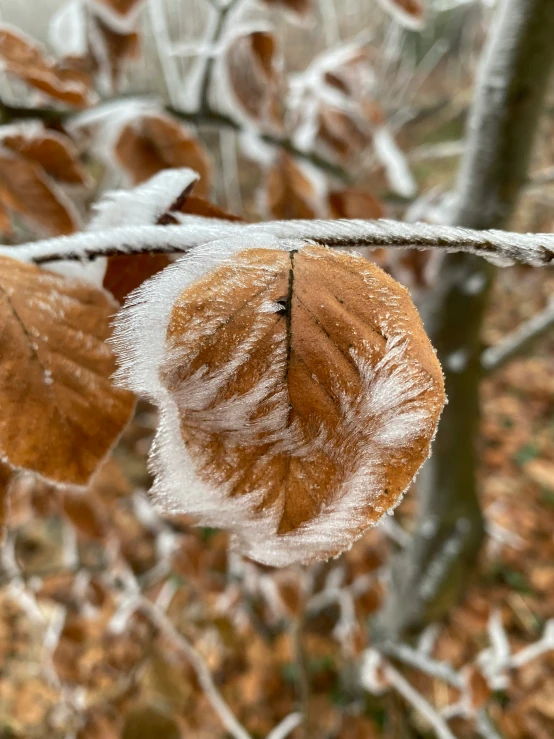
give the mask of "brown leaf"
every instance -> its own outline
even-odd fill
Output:
[[[368,148],[372,141],[371,133],[357,120],[346,112],[332,108],[323,108],[320,112],[319,117],[318,138],[339,156],[348,158],[360,154]]]
[[[315,246],[306,246],[298,251],[247,248],[184,289],[173,306],[167,330],[167,355],[158,372],[179,414],[179,433],[193,469],[179,471],[190,480],[197,476],[203,486],[201,522],[230,529],[242,552],[266,564],[279,565],[337,555],[396,504],[425,458],[445,399],[441,369],[407,291],[365,259]],[[186,512],[191,493],[186,491],[182,510]],[[172,482],[163,476],[162,489]]]
[[[135,185],[145,181],[161,170],[174,167],[188,167],[199,173],[200,179],[196,187],[198,195],[206,196],[210,190],[211,180],[211,166],[207,155],[202,145],[196,138],[192,137],[187,129],[169,116],[159,115],[148,115],[124,127],[115,146],[115,155],[120,165],[129,174]]]
[[[310,219],[315,218],[319,211],[318,197],[314,185],[291,156],[282,151],[267,175],[267,201],[268,209],[272,216],[280,220],[291,219]]]
[[[0,257],[0,308],[3,329],[0,339],[0,387],[2,391],[2,415],[0,419],[0,452],[13,466],[31,469],[56,482],[84,485],[114,443],[129,420],[134,407],[134,396],[113,386],[110,379],[115,367],[113,356],[105,341],[110,334],[110,318],[117,308],[107,294],[84,283],[73,281],[6,257]]]
[[[474,665],[468,667],[466,674],[466,679],[468,684],[472,706],[477,711],[481,709],[488,701],[492,695],[492,691],[486,679],[478,667]]]
[[[352,188],[333,191],[329,193],[329,204],[330,216],[334,218],[357,219],[379,219],[384,217],[384,208],[381,202],[371,194],[362,190]]]
[[[268,32],[257,31],[238,37],[232,42],[227,51],[227,66],[230,84],[239,102],[250,115],[261,121],[271,121],[278,123],[280,119],[277,96],[279,78],[277,72],[276,62],[277,54],[276,43],[274,35]]]
[[[58,101],[77,107],[84,107],[90,102],[91,92],[88,78],[81,73],[59,65],[49,59],[43,47],[29,37],[17,30],[5,25],[0,25],[0,57],[5,71],[17,77],[26,83]]]
[[[78,152],[72,141],[67,135],[41,127],[22,127],[1,138],[1,144],[5,147],[27,159],[32,161],[41,166],[44,171],[55,180],[73,185],[87,185],[88,177],[80,161]]]
[[[184,202],[182,206],[179,210],[183,214],[196,215],[209,218],[216,218],[235,222],[244,221],[242,217],[235,215],[223,210],[206,199],[191,194]]]
[[[0,200],[5,207],[22,215],[36,227],[50,235],[64,235],[74,232],[79,226],[78,215],[71,202],[39,165],[0,147]]]
[[[90,18],[91,27],[90,32],[95,43],[89,43],[89,52],[93,65],[94,70],[110,77],[112,91],[118,89],[122,73],[127,62],[138,58],[140,51],[140,35],[136,32],[119,32],[113,29],[99,17]]]
[[[144,255],[118,255],[109,258],[103,284],[104,288],[110,292],[118,302],[123,303],[128,294],[148,279],[167,267],[172,262],[166,254],[146,254]]]

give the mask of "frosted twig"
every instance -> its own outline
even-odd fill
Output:
[[[175,627],[162,610],[146,598],[141,596],[139,603],[139,609],[143,611],[159,629],[187,659],[195,671],[198,681],[214,710],[218,715],[224,727],[234,739],[252,739],[250,735],[236,718],[216,686],[209,670],[201,655],[193,646]]]
[[[482,353],[482,364],[486,373],[492,373],[500,368],[513,358],[523,353],[532,346],[534,342],[554,328],[554,300],[551,300],[544,309],[523,323],[496,345],[488,348]]]
[[[183,218],[183,226],[144,226],[116,228],[104,231],[80,233],[22,245],[17,247],[0,248],[0,254],[38,263],[66,260],[85,260],[105,255],[152,253],[185,253],[197,245],[237,235],[240,229],[246,239],[269,236],[279,239],[297,239],[316,242],[330,247],[346,247],[438,249],[446,251],[472,253],[504,266],[519,262],[535,266],[546,266],[554,262],[554,234],[521,234],[494,230],[482,231],[457,227],[416,223],[405,223],[389,220],[368,221],[364,220],[305,220],[277,221],[255,224],[230,223],[191,216]]]
[[[302,714],[298,712],[295,712],[290,714],[286,717],[267,735],[266,739],[286,739],[292,731],[300,725],[302,720]]]
[[[438,739],[456,739],[455,735],[451,732],[446,722],[438,713],[434,708],[397,670],[388,663],[384,663],[382,668],[384,677],[391,687],[397,691],[422,717],[424,717],[433,729]]]
[[[509,658],[508,666],[516,669],[522,667],[523,665],[549,651],[554,651],[554,618],[546,622],[542,638],[536,642],[522,649],[514,655]]]
[[[458,672],[451,667],[447,662],[439,661],[435,660],[403,643],[394,643],[390,642],[380,646],[380,651],[410,666],[431,677],[437,678],[456,688],[460,689],[463,687],[461,678]]]
[[[156,49],[166,85],[168,97],[172,105],[178,105],[178,94],[181,89],[181,80],[175,60],[171,54],[171,42],[162,0],[148,0],[148,9],[150,17]]]

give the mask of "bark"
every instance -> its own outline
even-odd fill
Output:
[[[484,525],[477,492],[476,476],[479,423],[479,386],[481,378],[481,327],[494,270],[487,262],[469,254],[447,255],[437,289],[422,308],[425,324],[443,365],[449,402],[442,417],[431,455],[418,480],[419,509],[417,529],[408,547],[393,562],[388,596],[375,624],[375,634],[382,639],[393,639],[418,631],[426,624],[445,615],[462,594],[476,563],[484,536]],[[503,0],[493,21],[480,67],[457,186],[457,206],[453,222],[457,225],[476,229],[503,228],[510,217],[527,176],[528,164],[554,58],[554,2],[550,0]]]

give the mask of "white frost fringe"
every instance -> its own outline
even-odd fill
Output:
[[[342,454],[337,444],[341,443],[356,451],[356,463],[335,499],[314,518],[296,530],[280,536],[276,534],[284,500],[263,511],[255,510],[264,492],[232,498],[226,485],[210,486],[197,477],[194,463],[182,438],[177,400],[159,380],[159,369],[168,359],[166,336],[172,308],[183,290],[210,271],[229,261],[240,251],[254,247],[288,251],[306,246],[305,242],[277,240],[263,232],[249,238],[241,231],[240,235],[199,247],[132,293],[116,320],[113,342],[120,359],[121,368],[116,377],[119,383],[153,401],[160,408],[160,420],[151,455],[152,466],[156,476],[153,491],[166,509],[193,514],[200,523],[227,529],[231,532],[234,547],[258,561],[277,566],[316,558],[318,554],[350,547],[368,506],[373,506],[382,516],[393,509],[376,506],[383,487],[381,468],[390,459],[404,457],[414,439],[426,431],[431,435],[434,429],[430,411],[418,401],[420,394],[428,389],[428,376],[404,360],[405,326],[397,326],[392,319],[387,327],[387,351],[376,367],[367,367],[362,358],[352,355],[364,386],[357,400],[343,399],[343,424],[338,441],[322,438],[312,442],[324,446],[327,453]],[[237,359],[226,368],[213,372],[205,368],[184,384],[179,403],[205,418],[205,423],[234,433],[239,444],[252,444],[250,419],[253,400],[276,394],[282,381],[284,356],[276,356],[275,366],[258,388],[243,396],[230,399],[223,406],[207,409],[211,395],[225,384],[232,372],[247,359],[252,346],[237,348]],[[284,431],[283,414],[278,410],[263,421],[273,423],[267,432],[283,449],[295,454],[310,455],[310,449],[298,436],[298,428]],[[368,284],[368,289],[385,290],[393,314],[395,297],[384,288]],[[278,310],[281,306],[270,304],[260,310],[260,326],[266,313]],[[254,345],[261,327],[252,329]],[[288,408],[287,390],[282,390],[284,405]],[[208,336],[211,329],[199,326]]]

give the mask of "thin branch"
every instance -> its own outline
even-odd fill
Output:
[[[452,668],[450,664],[446,662],[435,660],[403,643],[395,643],[391,642],[379,645],[379,651],[386,655],[420,671],[431,677],[439,679],[456,688],[461,689],[462,685],[462,681],[458,672]]]
[[[302,715],[297,712],[290,714],[286,717],[267,735],[266,739],[286,739],[292,731],[300,725],[302,721]]]
[[[325,173],[347,184],[351,183],[353,179],[345,169],[333,162],[328,160],[316,153],[303,151],[295,146],[290,138],[277,136],[265,133],[260,133],[258,138],[265,143],[285,151],[294,157],[308,162]],[[23,120],[40,120],[46,124],[63,124],[73,116],[75,112],[56,108],[37,108],[9,105],[0,100],[0,124],[6,124]],[[187,112],[179,109],[172,105],[166,105],[165,111],[176,118],[196,126],[212,127],[218,129],[229,129],[239,132],[243,131],[243,126],[231,116],[206,108],[200,111]],[[102,105],[110,104],[111,100],[104,100]]]
[[[422,717],[424,717],[433,729],[438,739],[456,739],[455,735],[451,732],[445,721],[437,712],[433,707],[396,669],[386,662],[382,668],[385,679]]]
[[[528,350],[536,341],[554,328],[554,300],[551,300],[544,310],[531,317],[503,339],[500,343],[485,350],[482,355],[482,365],[485,372],[489,374],[499,369],[512,359]]]
[[[0,248],[0,254],[39,264],[62,260],[84,260],[120,254],[167,253],[185,253],[198,245],[242,234],[247,239],[266,239],[311,241],[334,248],[381,247],[425,249],[438,249],[451,252],[469,252],[505,266],[518,262],[535,266],[546,266],[554,263],[554,234],[520,234],[495,230],[480,231],[458,227],[432,225],[420,223],[410,224],[387,220],[370,221],[360,220],[302,220],[278,221],[256,224],[229,223],[219,220],[191,216],[183,218],[183,225],[124,227],[95,232],[85,232],[12,247]]]
[[[199,652],[189,642],[173,625],[167,616],[154,604],[146,598],[140,597],[139,607],[171,642],[180,651],[184,654],[194,670],[200,685],[225,728],[234,739],[253,739],[250,735],[238,721],[225,701],[214,683],[210,672]]]

